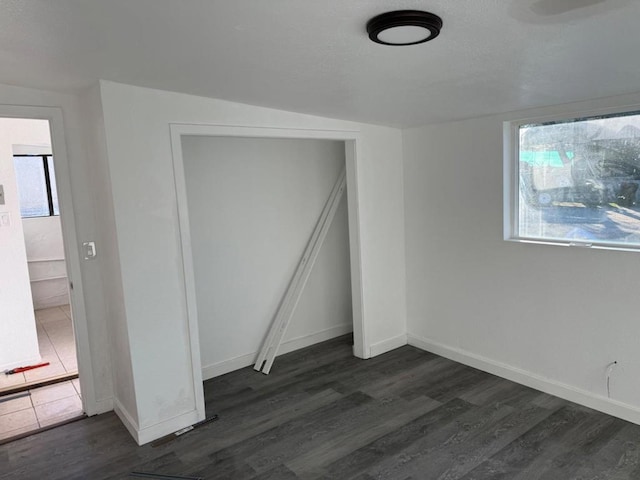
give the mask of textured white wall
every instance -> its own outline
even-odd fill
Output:
[[[32,294],[33,305],[36,310],[49,307],[68,304],[69,300],[68,282],[64,254],[64,247],[60,219],[58,215],[48,217],[26,218],[22,221],[23,225]]]
[[[549,114],[566,114],[617,105],[639,104],[640,96],[630,96],[417,128],[404,131],[408,324],[409,341],[529,384],[636,421],[640,421],[640,352],[636,343],[640,336],[637,253],[595,250],[508,242],[503,240],[503,121]],[[611,379],[611,401],[606,399],[605,367],[613,360],[620,362]]]
[[[201,355],[204,379],[253,363],[288,285],[334,184],[345,165],[345,142],[323,140],[271,139],[183,136],[183,152],[194,263]],[[345,193],[286,334],[281,351],[304,346],[351,331],[352,326],[347,197]]]
[[[96,214],[99,219],[92,237],[96,242],[97,257],[85,264],[99,268],[100,291],[104,305],[106,331],[101,339],[101,344],[108,348],[111,354],[109,363],[113,396],[112,406],[133,414],[130,423],[137,423],[137,414],[130,345],[124,310],[123,290],[113,207],[113,200],[107,152],[103,112],[99,85],[97,84],[81,94],[80,103],[84,126],[83,132],[88,151],[91,155],[92,163],[88,180],[92,188],[92,196],[96,203]]]
[[[108,162],[124,298],[123,308],[130,347],[137,414],[128,411],[130,419],[138,417],[138,421],[130,426],[140,442],[146,442],[194,421],[196,402],[193,384],[184,287],[169,125],[179,123],[359,131],[360,144],[357,178],[360,215],[363,306],[368,327],[368,346],[376,345],[379,353],[388,340],[405,340],[405,296],[403,187],[401,131],[394,129],[334,120],[180,94],[101,81],[101,97],[104,116]]]
[[[0,182],[4,188],[5,205],[0,205],[0,268],[0,325],[0,371],[15,367],[38,362],[40,359],[27,262],[27,258],[13,158],[13,144],[35,144],[49,141],[48,122],[39,120],[0,118]]]

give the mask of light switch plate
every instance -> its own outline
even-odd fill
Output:
[[[0,227],[9,227],[11,224],[11,220],[10,213],[8,212],[0,212]]]
[[[84,260],[90,260],[95,258],[96,256],[96,251],[95,244],[94,240],[89,242],[85,242],[82,244],[83,248],[83,254]]]

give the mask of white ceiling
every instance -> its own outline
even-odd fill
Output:
[[[114,81],[332,117],[404,127],[640,91],[640,0],[228,0],[0,0],[0,83],[64,91],[86,87],[100,78]],[[431,43],[406,47],[381,46],[368,40],[365,29],[366,21],[376,14],[397,9],[423,9],[442,16],[444,25],[441,35]]]

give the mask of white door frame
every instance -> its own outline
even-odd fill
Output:
[[[96,404],[94,383],[88,330],[81,272],[81,253],[77,245],[77,238],[66,144],[62,111],[60,107],[26,106],[0,105],[0,117],[47,120],[49,124],[58,198],[68,280],[70,285],[70,302],[72,310],[72,317],[78,362],[79,380],[82,393],[81,397],[84,411],[89,415],[97,413],[94,408]]]
[[[241,126],[192,124],[170,124],[172,154],[177,202],[186,302],[194,385],[201,388],[202,380],[194,274],[187,200],[187,196],[181,136],[202,136],[297,139],[320,139],[344,141],[347,184],[349,234],[350,242],[350,250],[354,344],[353,350],[355,357],[368,358],[367,337],[367,323],[363,306],[359,206],[358,186],[357,179],[359,150],[360,146],[358,131],[315,130],[286,128],[272,128]],[[196,392],[196,399],[203,394]]]

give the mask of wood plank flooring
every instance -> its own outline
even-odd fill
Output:
[[[255,479],[266,480],[315,479],[486,480],[490,479],[601,480],[640,479],[640,427],[407,346],[365,362],[351,356],[350,337],[342,337],[280,357],[268,377],[248,368],[205,382],[207,415],[217,413],[221,418],[159,447],[137,446],[113,413],[94,417],[0,446],[0,479],[126,479],[131,471],[153,472],[168,475],[200,476],[206,479]]]

